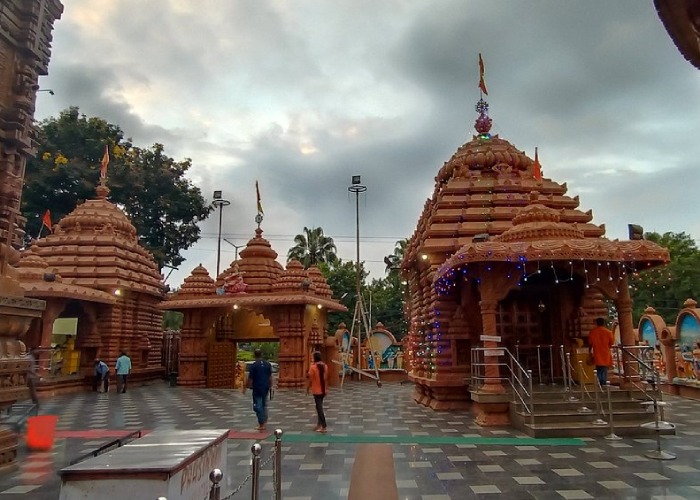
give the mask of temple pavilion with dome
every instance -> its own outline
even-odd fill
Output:
[[[164,309],[181,311],[184,315],[181,337],[178,384],[191,387],[234,387],[237,342],[278,341],[280,345],[279,358],[279,387],[304,387],[313,350],[327,350],[327,356],[335,356],[334,338],[328,339],[326,331],[328,311],[345,311],[346,307],[332,298],[331,290],[320,270],[314,265],[305,270],[299,261],[291,260],[285,269],[276,259],[278,254],[262,235],[263,231],[258,226],[254,236],[239,254],[239,259],[235,261],[214,280],[202,265],[196,267],[180,289],[160,306]]]
[[[44,299],[47,305],[40,320],[32,321],[24,341],[37,355],[40,373],[44,379],[39,386],[39,390],[54,392],[84,386],[85,378],[92,375],[94,359],[101,358],[113,369],[116,359],[123,350],[132,358],[132,377],[137,380],[162,376],[161,360],[162,312],[157,306],[164,298],[162,277],[151,254],[139,244],[136,229],[121,210],[107,199],[110,190],[102,183],[97,187],[95,199],[85,201],[55,225],[52,233],[36,241],[21,257],[19,264],[20,281],[26,296]],[[61,319],[69,319],[69,327],[57,333],[56,328]]]
[[[407,278],[410,297],[408,303],[411,367],[409,375],[415,386],[415,400],[436,409],[473,408],[479,424],[507,424],[506,368],[498,365],[502,349],[523,354],[548,345],[570,351],[576,339],[585,339],[597,316],[608,317],[608,301],[616,308],[623,345],[633,345],[638,338],[633,325],[628,279],[631,273],[669,262],[668,250],[646,240],[622,241],[605,239],[605,226],[592,224],[592,213],[579,210],[579,198],[567,196],[567,185],[543,177],[537,156],[534,160],[499,136],[490,134],[491,124],[487,103],[482,99],[477,103],[476,135],[464,145],[438,170],[432,197],[426,201],[415,231],[408,243],[401,269]],[[470,386],[474,348],[484,349],[488,374],[484,386]],[[561,360],[553,354],[543,361],[548,372],[562,373]]]

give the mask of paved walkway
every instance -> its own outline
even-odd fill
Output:
[[[666,419],[678,425],[678,436],[662,438],[662,448],[677,455],[676,461],[657,461],[644,456],[657,447],[654,439],[565,439],[545,440],[531,439],[509,428],[480,429],[467,414],[435,412],[415,404],[411,398],[412,386],[387,383],[380,389],[371,383],[353,383],[332,391],[327,400],[328,435],[313,433],[315,415],[312,398],[301,391],[278,391],[271,403],[269,429],[284,429],[282,484],[284,500],[316,499],[321,500],[346,499],[355,451],[360,442],[390,443],[393,448],[397,485],[401,500],[451,500],[506,495],[510,500],[527,499],[639,498],[652,499],[700,498],[700,402],[669,397]],[[74,459],[131,430],[231,428],[233,438],[228,440],[228,465],[221,497],[225,498],[248,476],[255,423],[250,396],[232,390],[171,388],[161,382],[131,389],[126,395],[86,393],[55,397],[42,403],[41,414],[59,414],[58,437],[52,452],[34,453],[21,449],[19,470],[0,475],[0,500],[19,498],[54,500],[59,497],[60,481],[56,472]],[[263,469],[260,498],[273,498],[272,473],[269,465]],[[273,436],[263,441],[263,461],[271,455]],[[233,498],[250,499],[250,481]]]

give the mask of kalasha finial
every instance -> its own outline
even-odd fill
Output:
[[[487,139],[491,137],[490,132],[489,134],[492,124],[492,119],[488,115],[489,104],[481,97],[477,103],[475,109],[479,114],[475,122],[475,128],[479,135],[483,138]]]

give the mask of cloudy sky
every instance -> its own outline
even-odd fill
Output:
[[[222,258],[222,268],[235,257],[235,245],[242,245],[255,234],[255,180],[259,180],[265,217],[262,227],[282,263],[295,235],[305,227],[320,227],[336,241],[341,259],[355,261],[355,198],[346,191],[353,175],[360,175],[368,190],[360,199],[361,259],[367,261],[373,279],[384,276],[383,256],[392,253],[396,241],[411,235],[439,168],[472,134],[478,97],[478,52],[484,55],[493,131],[533,157],[537,146],[544,176],[568,184],[569,196],[579,195],[581,210],[593,209],[595,223],[606,225],[608,238],[627,238],[627,223],[641,224],[646,230],[684,232],[700,239],[697,197],[700,187],[700,73],[680,56],[654,11],[652,0],[522,1],[428,0],[62,0],[66,10],[55,26],[52,59],[41,86],[56,93],[39,93],[37,119],[54,116],[70,105],[120,126],[137,145],[164,144],[169,157],[193,159],[191,178],[209,200],[216,188],[232,203],[223,212]],[[199,262],[214,273],[216,266],[218,215],[202,224],[202,239],[185,254],[187,261],[167,281],[177,287]]]

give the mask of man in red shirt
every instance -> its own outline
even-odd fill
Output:
[[[607,375],[608,369],[612,364],[612,357],[610,349],[614,344],[614,337],[612,332],[605,327],[605,320],[600,317],[596,319],[596,326],[590,332],[588,338],[589,348],[589,352],[592,351],[594,363],[600,385],[605,386],[607,382]]]
[[[306,393],[309,394],[310,389],[314,397],[317,414],[317,426],[315,431],[325,433],[327,428],[323,406],[323,401],[326,394],[328,379],[328,368],[326,364],[321,361],[321,352],[315,351],[313,354],[313,363],[310,367],[308,373],[308,383]]]

